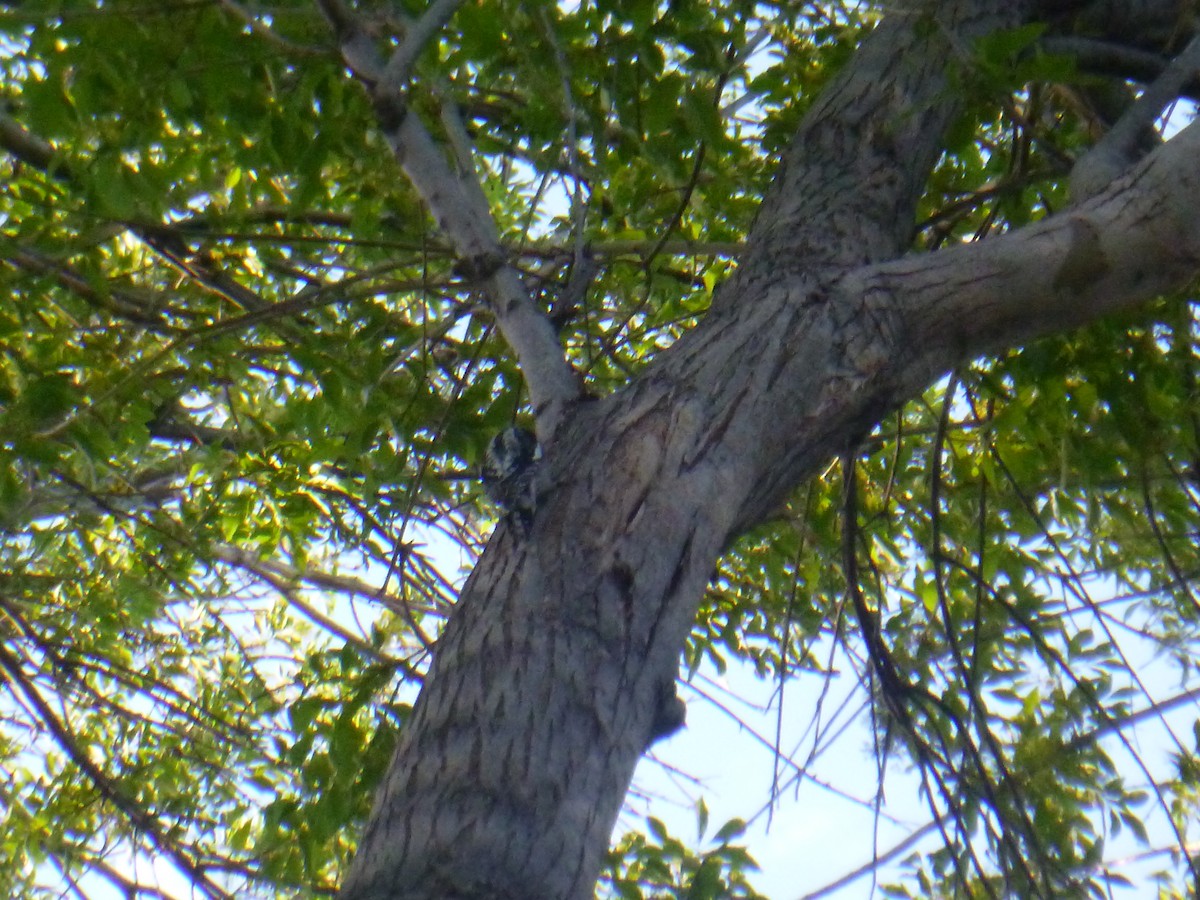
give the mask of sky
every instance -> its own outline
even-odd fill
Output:
[[[877,820],[871,806],[879,782],[868,715],[853,672],[844,667],[834,678],[821,704],[833,739],[816,742],[825,749],[810,756],[813,740],[809,726],[825,685],[823,677],[803,674],[789,683],[783,699],[783,749],[809,761],[808,771],[815,777],[787,787],[769,818],[763,811],[771,795],[778,685],[759,679],[748,665],[733,663],[722,677],[702,670],[699,681],[714,679],[729,692],[718,699],[737,713],[735,718],[685,686],[680,692],[689,703],[687,729],[657,745],[635,772],[634,790],[651,796],[645,812],[665,821],[674,835],[698,847],[694,799],[702,795],[709,810],[710,834],[731,817],[753,822],[741,840],[761,867],[751,883],[771,900],[803,900],[871,862],[875,846],[881,854],[931,823],[931,814],[920,793],[920,780],[898,754],[888,764],[883,815]],[[1157,779],[1168,776],[1173,742],[1160,719],[1148,717],[1137,723],[1128,749],[1114,736],[1104,741],[1119,771],[1135,786],[1148,784],[1130,754],[1135,750]],[[1157,897],[1150,874],[1171,864],[1163,853],[1151,854],[1126,831],[1107,843],[1105,857],[1133,882],[1129,887],[1113,886],[1112,897],[1126,900]],[[1139,677],[1158,698],[1179,693],[1178,669],[1145,642],[1129,645]],[[1168,711],[1164,719],[1187,743],[1198,714],[1195,698]],[[880,897],[869,873],[821,896],[845,900]],[[1171,847],[1175,840],[1159,810],[1149,802],[1144,820],[1153,847]],[[881,868],[880,881],[900,881],[904,871],[897,862]],[[941,840],[936,830],[927,829],[919,849],[936,850]],[[672,775],[665,765],[690,773],[700,784],[689,784]],[[621,825],[638,827],[638,817],[628,812]],[[708,684],[701,685],[707,695],[720,694]],[[641,811],[643,803],[634,798],[629,805]]]

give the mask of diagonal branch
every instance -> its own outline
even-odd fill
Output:
[[[91,759],[86,748],[77,741],[68,723],[59,719],[34,684],[26,675],[17,658],[0,645],[0,672],[13,692],[20,695],[49,731],[58,745],[104,800],[112,804],[134,829],[142,833],[177,866],[191,877],[195,889],[206,897],[225,898],[230,896],[209,878],[204,866],[187,854],[164,828],[156,816],[146,810],[128,792],[125,785],[111,778]]]
[[[263,559],[248,551],[231,545],[214,544],[212,550],[214,557],[230,564],[247,569],[271,581],[274,586],[283,585],[294,588],[302,583],[311,585],[322,590],[361,597],[372,602],[380,603],[395,613],[407,606],[411,615],[413,606],[422,615],[442,616],[446,612],[430,602],[415,604],[398,595],[386,593],[379,588],[357,578],[310,568],[299,568],[275,559]]]
[[[288,55],[310,57],[327,55],[329,48],[302,45],[290,40],[266,23],[260,15],[248,10],[235,0],[217,0],[218,5],[248,28],[256,35]]]
[[[1186,286],[1200,271],[1200,174],[1194,162],[1200,155],[1200,125],[1195,122],[1149,156],[1101,195],[1064,213],[994,239],[862,268],[845,279],[839,288],[853,296],[892,297],[903,344],[908,348],[907,373],[896,390],[910,392],[963,359],[1081,325]]]
[[[63,159],[56,159],[56,151],[51,144],[30,132],[9,116],[0,110],[0,147],[21,161],[39,170],[44,171],[61,180],[69,180],[72,176]]]
[[[917,206],[942,145],[942,136],[960,107],[959,93],[949,88],[952,72],[971,67],[970,42],[980,35],[1021,24],[1031,3],[1008,0],[962,0],[954,3],[900,3],[884,19],[810,109],[782,157],[780,169],[761,206],[749,237],[750,267],[760,258],[773,269],[808,270],[827,265],[844,266],[892,258],[909,247]],[[720,299],[729,300],[736,291],[724,291]]]
[[[193,252],[184,238],[172,227],[150,222],[122,221],[121,225],[134,234],[161,258],[208,290],[243,310],[252,311],[265,309],[268,305],[266,301],[227,273],[212,255],[206,252]],[[24,128],[19,122],[0,111],[0,148],[23,162],[69,185],[78,184],[80,169],[48,142]]]
[[[409,26],[400,45],[392,54],[384,70],[382,79],[378,86],[389,92],[403,91],[411,77],[416,60],[423,49],[444,27],[462,4],[464,0],[435,0],[419,19]]]
[[[372,41],[366,26],[337,0],[317,0],[334,28],[346,63],[371,92],[382,130],[399,164],[451,242],[460,260],[458,270],[469,278],[485,284],[497,325],[515,354],[527,382],[540,440],[547,444],[568,404],[580,396],[580,384],[565,356],[551,322],[535,304],[499,240],[495,224],[473,172],[456,173],[418,115],[407,107],[408,78],[418,52],[457,8],[456,0],[437,0],[409,32],[386,66],[371,48]]]
[[[1130,106],[1106,135],[1085,155],[1078,161],[1070,177],[1070,193],[1077,202],[1095,196],[1136,162],[1148,134],[1155,139],[1155,124],[1165,108],[1180,97],[1186,87],[1200,72],[1200,37],[1195,37],[1185,48]]]
[[[92,281],[69,266],[35,250],[14,246],[0,252],[0,259],[17,269],[50,278],[62,288],[75,294],[93,308],[134,323],[154,332],[170,335],[181,330],[167,322],[168,314],[178,314],[179,310],[171,308],[165,299],[144,288],[128,289],[110,287],[105,290],[98,290]]]

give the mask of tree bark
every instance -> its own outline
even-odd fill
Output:
[[[849,450],[878,420],[965,357],[1080,323],[1185,283],[1200,269],[1200,181],[1195,170],[1200,132],[1194,125],[1089,204],[1006,237],[931,254],[897,258],[908,246],[917,199],[957,105],[946,83],[946,64],[966,66],[970,39],[1049,7],[1000,0],[942,3],[924,28],[902,11],[880,26],[805,121],[754,226],[739,273],[719,290],[710,314],[618,394],[570,407],[537,473],[539,507],[529,533],[502,523],[467,582],[400,744],[342,893],[343,898],[583,898],[592,896],[610,834],[636,764],[652,736],[664,686],[674,681],[678,658],[714,564],[733,536],[770,514],[794,487],[833,455]]]

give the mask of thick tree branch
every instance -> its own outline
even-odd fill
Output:
[[[413,68],[420,53],[450,20],[464,0],[434,0],[424,13],[413,23],[408,26],[402,42],[389,59],[378,87],[389,93],[403,91],[411,77]]]
[[[1157,50],[1169,49],[1173,43],[1176,48],[1187,36],[1195,8],[1193,0],[1091,0],[1073,20],[1072,27],[1077,33],[1102,36],[1121,40]],[[1071,7],[1079,4],[1066,0],[1041,0],[1043,7]]]
[[[1156,138],[1155,125],[1165,108],[1181,95],[1186,85],[1200,73],[1200,36],[1193,39],[1165,70],[1131,105],[1106,135],[1084,156],[1076,163],[1070,178],[1071,197],[1077,202],[1096,195],[1137,161],[1142,147]]]
[[[470,202],[470,192],[464,188],[416,114],[409,112],[390,128],[385,127],[386,136],[400,164],[459,253],[464,274],[487,283],[490,305],[502,334],[513,349],[527,382],[531,401],[538,417],[538,434],[543,443],[548,442],[567,403],[579,396],[579,384],[565,357],[549,319],[533,303],[516,269],[509,263],[497,235],[489,211]]]
[[[911,239],[916,206],[941,147],[942,134],[960,107],[957,92],[947,88],[949,67],[969,68],[971,43],[977,36],[1021,23],[1031,4],[1012,0],[971,0],[967,2],[906,4],[889,13],[811,109],[783,157],[780,170],[760,210],[749,238],[751,262],[760,257],[772,260],[772,270],[784,264],[793,271],[831,265],[853,265],[890,258],[903,251]]]
[[[1039,44],[1040,49],[1047,54],[1072,57],[1082,71],[1145,83],[1153,81],[1163,73],[1170,61],[1160,53],[1110,41],[1073,35],[1066,36],[1048,35]],[[1196,91],[1198,86],[1193,83],[1184,90],[1190,96]]]
[[[1200,272],[1200,175],[1195,166],[1200,154],[1200,123],[1194,123],[1160,148],[1101,195],[1062,214],[992,240],[883,264],[873,271],[865,270],[848,279],[842,289],[858,297],[883,292],[901,306],[907,343],[913,355],[927,361],[910,376],[923,380],[940,373],[959,360],[1087,323],[1112,312],[1129,309],[1155,296],[1182,288]]]

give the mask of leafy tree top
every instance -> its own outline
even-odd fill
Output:
[[[1126,127],[1139,154],[1154,150],[1137,93],[1195,94],[1185,4],[1022,3],[1023,15],[952,42],[927,108],[880,121],[832,88],[877,64],[864,44],[898,20],[913,47],[945,34],[936,4],[476,0],[426,3],[63,2],[0,6],[0,684],[0,893],[28,898],[143,884],[130,858],[164,863],[202,895],[328,896],[341,882],[444,625],[496,519],[475,478],[486,441],[513,422],[537,427],[548,440],[577,403],[602,405],[650,379],[707,316],[724,315],[758,275],[750,254],[774,254],[778,272],[819,279],[898,258],[889,278],[933,255],[1018,235],[1116,180],[1074,165]],[[900,385],[857,437],[815,461],[779,458],[781,474],[734,529],[685,641],[683,672],[748,660],[767,679],[815,673],[861,681],[882,759],[914,764],[944,843],[913,859],[898,895],[1083,896],[1121,879],[1105,840],[1124,829],[1162,844],[1164,892],[1196,883],[1197,737],[1169,721],[1170,758],[1117,765],[1138,727],[1192,701],[1199,620],[1200,429],[1196,305],[1178,277],[1165,295],[1102,319],[1064,303],[985,339],[963,315],[940,324],[967,352]],[[706,848],[689,850],[654,823],[611,848],[601,889],[617,896],[749,896],[752,864],[730,825]],[[936,134],[898,184],[871,184],[846,158],[904,144],[911,134]],[[1058,292],[1086,297],[1100,276],[1085,233],[1057,275]],[[762,226],[788,205],[831,213],[785,233]],[[1149,650],[1175,679],[1137,677]],[[799,198],[768,187],[793,177]]]

